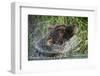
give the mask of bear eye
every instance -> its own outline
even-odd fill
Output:
[[[66,31],[62,29],[61,32],[65,32]]]

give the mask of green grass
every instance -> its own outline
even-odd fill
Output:
[[[88,54],[88,18],[86,17],[80,17],[66,16],[47,16],[33,15],[29,15],[28,20],[32,20],[30,21],[32,22],[28,21],[30,22],[27,24],[31,24],[27,26],[29,27],[33,27],[29,29],[28,33],[28,37],[29,43],[28,42],[29,50],[29,51],[33,50],[31,49],[34,48],[34,43],[33,45],[34,41],[34,38],[33,40],[32,34],[35,30],[36,31],[36,29],[34,29],[33,24],[36,24],[34,25],[39,26],[38,31],[41,33],[39,34],[46,35],[48,31],[48,26],[52,25],[51,26],[58,24],[67,24],[65,25],[73,24],[77,26],[78,28],[78,33],[76,34],[78,38],[80,43],[77,45],[78,46],[74,48],[72,54],[76,54],[77,55],[78,54],[83,55],[84,54]],[[34,30],[32,30],[33,28]]]

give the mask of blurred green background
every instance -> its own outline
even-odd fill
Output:
[[[80,57],[83,56],[87,57],[88,55],[88,17],[82,17],[66,16],[47,16],[43,15],[45,16],[41,15],[28,15],[28,53],[30,54],[28,54],[30,57],[31,53],[31,52],[34,47],[35,42],[39,39],[46,35],[48,32],[48,27],[51,26],[58,24],[66,24],[66,26],[70,24],[73,24],[77,26],[78,28],[78,33],[77,31],[76,36],[78,37],[79,45],[78,43],[77,47],[74,48],[72,52],[73,55],[79,55]]]

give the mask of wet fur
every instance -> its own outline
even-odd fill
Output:
[[[75,25],[66,25],[68,26],[64,25],[55,25],[57,26],[49,27],[50,30],[47,36],[41,39],[37,42],[36,47],[35,46],[36,52],[34,53],[37,53],[37,57],[38,56],[42,57],[40,56],[45,57],[63,57],[64,51],[65,50],[63,50],[65,46],[67,41],[69,41],[71,37],[73,37],[75,30]]]

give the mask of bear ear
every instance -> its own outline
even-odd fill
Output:
[[[50,25],[49,24],[48,29],[54,29],[56,27],[54,25]]]
[[[56,26],[57,25],[48,25],[48,30],[54,30]]]
[[[62,25],[57,25],[55,28],[55,30],[62,29],[66,29],[66,25],[64,24]]]
[[[66,28],[65,24],[61,25],[48,25],[48,30],[53,30],[56,29],[54,30],[61,29],[65,29]]]

